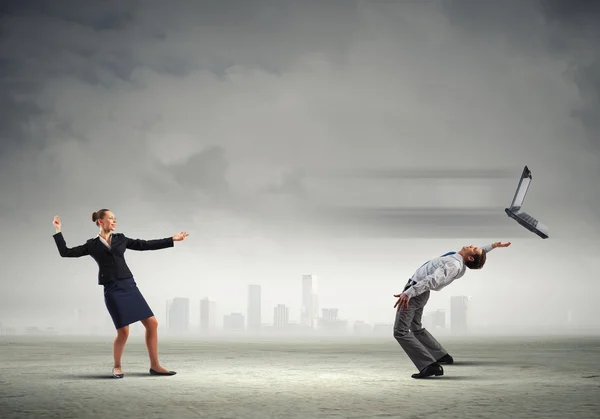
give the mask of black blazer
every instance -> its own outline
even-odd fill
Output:
[[[175,246],[172,237],[162,239],[150,240],[132,239],[127,237],[121,233],[113,233],[111,240],[111,249],[105,246],[98,237],[90,239],[84,244],[69,249],[61,232],[53,235],[59,254],[63,257],[67,257],[76,258],[89,255],[96,261],[99,267],[98,280],[98,285],[103,285],[119,279],[132,278],[133,275],[126,263],[124,256],[126,249],[141,251],[156,250]]]

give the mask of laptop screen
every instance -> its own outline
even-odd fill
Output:
[[[531,182],[531,178],[527,177],[522,177],[520,181],[516,192],[510,207],[520,207],[522,206],[528,189]]]

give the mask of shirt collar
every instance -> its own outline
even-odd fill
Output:
[[[460,254],[456,253],[448,256],[455,258],[453,259],[455,259],[460,263],[461,267],[462,268],[463,268],[467,265],[465,265],[463,257]]]
[[[105,239],[98,233],[97,237],[102,241],[108,244],[107,240]],[[110,233],[109,238],[112,236],[112,231],[111,234]]]

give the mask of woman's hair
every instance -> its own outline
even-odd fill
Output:
[[[100,209],[92,214],[92,221],[96,223],[97,227],[99,225],[98,220],[103,219],[106,213],[107,212],[111,210],[107,209]]]

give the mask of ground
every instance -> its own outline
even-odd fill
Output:
[[[442,342],[457,361],[455,365],[446,366],[444,377],[416,381],[409,376],[417,371],[393,338],[365,339],[292,340],[284,341],[250,339],[182,340],[165,339],[160,342],[161,361],[165,367],[176,370],[179,374],[169,377],[150,377],[143,337],[130,337],[123,362],[125,378],[120,380],[110,378],[112,363],[112,342],[110,337],[4,337],[0,338],[0,359],[3,363],[0,378],[0,417],[4,419],[21,418],[175,418],[429,418],[545,418],[600,418],[600,338],[445,338]]]

